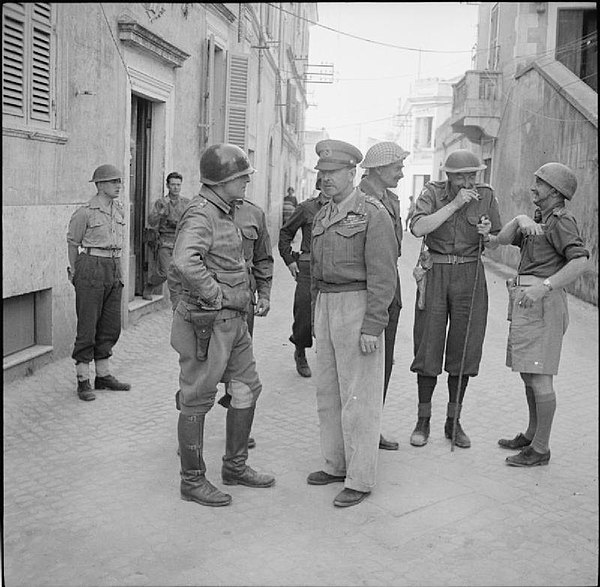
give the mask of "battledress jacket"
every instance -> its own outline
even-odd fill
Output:
[[[335,292],[367,290],[367,307],[361,328],[361,333],[378,336],[382,333],[388,322],[388,309],[396,290],[397,271],[396,266],[398,255],[396,238],[392,221],[386,209],[380,201],[355,188],[349,196],[349,206],[344,207],[347,212],[330,217],[331,202],[321,208],[315,217],[312,230],[311,263],[311,295],[314,306],[318,292]]]

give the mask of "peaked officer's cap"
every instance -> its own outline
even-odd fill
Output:
[[[341,169],[347,167],[354,167],[362,160],[363,156],[359,149],[349,143],[337,140],[326,139],[318,142],[315,147],[316,153],[320,157],[314,169],[324,171]]]

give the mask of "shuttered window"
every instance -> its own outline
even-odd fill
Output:
[[[48,3],[5,3],[3,7],[2,97],[4,114],[21,118],[25,124],[40,124],[49,125],[52,121],[52,5]]]
[[[246,149],[247,102],[248,88],[248,57],[244,55],[230,55],[229,65],[228,88],[227,136],[227,141],[238,146],[243,149]]]

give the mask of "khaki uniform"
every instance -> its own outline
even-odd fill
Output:
[[[124,240],[125,226],[123,207],[119,200],[112,200],[107,204],[99,195],[95,195],[90,201],[75,211],[70,220],[67,235],[67,244],[79,247],[80,251],[75,262],[73,283],[76,295],[77,331],[72,357],[77,363],[88,363],[109,358],[112,354],[112,349],[119,339],[121,328],[121,300],[123,285],[121,269],[121,252]]]
[[[545,221],[544,235],[524,236],[518,231],[512,244],[521,248],[521,255],[517,277],[509,282],[509,314],[510,326],[507,346],[506,365],[516,372],[537,374],[556,375],[558,371],[563,337],[569,323],[567,296],[563,288],[554,289],[528,308],[518,303],[528,287],[538,284],[546,278],[552,276],[571,260],[580,257],[589,257],[572,212],[563,207],[556,207]]]

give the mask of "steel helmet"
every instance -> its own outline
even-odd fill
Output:
[[[90,181],[95,183],[113,180],[116,179],[122,179],[123,175],[119,169],[112,165],[108,164],[104,164],[96,168]]]
[[[470,151],[465,149],[460,149],[450,153],[446,159],[445,163],[441,170],[450,173],[465,173],[474,172],[486,169],[486,165],[482,164],[478,157]]]
[[[201,157],[200,162],[200,166],[201,182],[208,185],[214,185],[227,182],[242,176],[251,174],[255,172],[246,154],[242,149],[235,145],[222,143],[213,145],[207,148]]]
[[[542,180],[561,193],[566,199],[571,200],[577,188],[577,180],[575,175],[571,169],[561,163],[555,162],[550,162],[541,166],[534,174],[537,177]]]
[[[360,166],[366,169],[385,166],[405,159],[410,153],[406,151],[396,143],[391,141],[389,142],[379,142],[372,146],[367,152]]]

